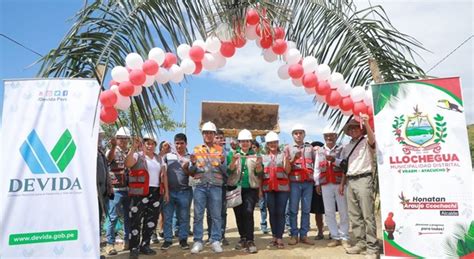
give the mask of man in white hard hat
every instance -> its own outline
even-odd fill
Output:
[[[310,229],[310,214],[314,183],[313,176],[315,153],[311,145],[304,142],[306,131],[305,127],[300,124],[295,124],[292,128],[293,144],[286,146],[285,151],[290,159],[291,167],[291,171],[289,175],[290,183],[290,196],[289,200],[290,220],[290,237],[289,245],[295,245],[299,242],[310,245],[314,245],[314,242],[308,238],[308,233]],[[300,228],[298,228],[297,219],[300,201],[301,203],[301,219]]]
[[[205,122],[202,126],[201,130],[204,142],[204,144],[194,147],[194,153],[190,157],[191,164],[188,169],[194,179],[193,183],[194,187],[193,198],[194,196],[194,224],[193,228],[194,234],[194,243],[190,253],[196,254],[203,250],[203,224],[204,212],[207,207],[212,219],[211,236],[210,242],[213,251],[219,253],[223,251],[220,242],[222,235],[221,230],[222,220],[221,216],[222,204],[222,187],[224,183],[224,175],[226,172],[225,160],[222,147],[214,143],[214,139],[217,130],[215,124],[211,122]]]
[[[349,238],[349,218],[347,209],[347,205],[345,193],[345,176],[343,170],[336,165],[336,158],[339,158],[342,148],[336,144],[337,137],[337,133],[329,127],[326,127],[323,131],[323,136],[326,144],[318,150],[316,158],[315,167],[314,178],[317,192],[322,195],[324,206],[326,223],[329,229],[332,241],[328,243],[327,247],[333,247],[341,245],[345,248],[351,247],[348,242]],[[338,226],[336,219],[336,202],[338,207],[340,221]]]
[[[123,250],[128,250],[129,248],[128,244],[130,227],[129,218],[129,212],[130,200],[128,194],[127,179],[129,170],[125,166],[125,160],[129,149],[128,146],[131,135],[130,134],[130,130],[126,127],[121,127],[110,141],[111,148],[107,151],[106,156],[110,166],[110,175],[114,192],[114,198],[109,201],[108,211],[109,217],[109,221],[106,227],[106,236],[107,240],[106,253],[109,255],[114,255],[118,253],[114,246],[115,242],[115,228],[118,221],[118,209],[122,210],[122,215],[124,215],[124,243]]]

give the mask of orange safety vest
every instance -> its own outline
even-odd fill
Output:
[[[311,145],[307,144],[306,143],[303,147],[302,152],[302,156],[293,163],[291,173],[290,171],[289,177],[290,181],[295,182],[299,182],[314,181],[313,176],[313,167],[312,169],[313,161],[313,155],[314,153]]]
[[[224,157],[223,151],[221,146],[215,145],[209,148],[205,145],[201,145],[194,148],[194,154],[196,158],[196,171],[193,176],[196,185],[205,184],[206,182],[210,183],[214,185],[223,185],[224,181],[224,177],[219,167],[221,166],[223,155]]]
[[[321,185],[324,185],[330,183],[336,184],[340,184],[342,180],[344,172],[343,173],[342,169],[336,166],[335,163],[332,163],[326,160],[319,162],[320,175],[319,173],[319,181]]]

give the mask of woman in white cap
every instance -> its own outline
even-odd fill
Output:
[[[239,132],[238,138],[240,149],[229,152],[227,159],[228,163],[228,173],[229,175],[228,186],[241,186],[242,204],[233,208],[241,241],[237,244],[236,249],[241,250],[241,249],[251,253],[257,253],[257,248],[254,241],[254,219],[253,212],[256,204],[259,198],[259,190],[261,182],[259,176],[263,171],[262,158],[256,156],[255,152],[251,149],[252,141],[252,133],[248,130],[244,129]]]
[[[142,151],[139,151],[141,144],[140,139],[135,139],[125,161],[125,165],[130,168],[129,185],[129,195],[131,196],[130,213],[129,213],[131,224],[130,239],[129,243],[130,249],[130,258],[138,258],[139,253],[150,255],[157,253],[149,247],[152,233],[156,226],[160,196],[160,175],[163,168],[161,160],[155,152],[157,144],[157,138],[151,134],[145,136]],[[166,203],[169,199],[167,187],[167,178],[164,177],[164,200]],[[141,241],[140,238],[140,231],[141,233]]]
[[[288,158],[285,153],[280,150],[279,145],[279,137],[275,132],[271,131],[265,136],[266,147],[267,153],[262,158],[264,169],[262,187],[270,216],[270,222],[272,233],[272,240],[270,245],[280,249],[285,247],[282,239],[285,226],[285,208],[289,197],[290,185],[288,175],[291,170],[291,166]]]

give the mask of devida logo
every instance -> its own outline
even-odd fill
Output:
[[[33,129],[21,146],[19,151],[32,174],[38,175],[38,178],[10,179],[9,193],[44,191],[48,192],[72,190],[82,190],[78,177],[71,178],[66,176],[58,177],[44,177],[41,175],[50,174],[58,174],[63,173],[73,159],[76,152],[76,145],[69,130],[67,128],[57,141],[52,150],[49,153],[35,130]]]
[[[62,173],[66,168],[73,158],[76,150],[76,146],[73,140],[70,132],[66,129],[50,152],[48,153],[40,138],[34,129],[33,129],[21,146],[20,149],[20,153],[33,174],[58,173]]]

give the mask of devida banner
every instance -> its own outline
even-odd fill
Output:
[[[100,87],[95,80],[71,79],[31,80],[4,81],[3,111],[1,120],[0,165],[2,177],[0,183],[0,258],[21,257],[31,257],[52,258],[56,257],[75,258],[99,258],[99,225],[96,183],[96,166],[98,127],[97,101]]]
[[[377,159],[381,202],[384,246],[385,256],[416,257],[453,257],[474,256],[473,191],[473,175],[462,95],[459,77],[447,78],[387,83],[373,85],[372,90],[374,105],[374,117],[377,147]]]

